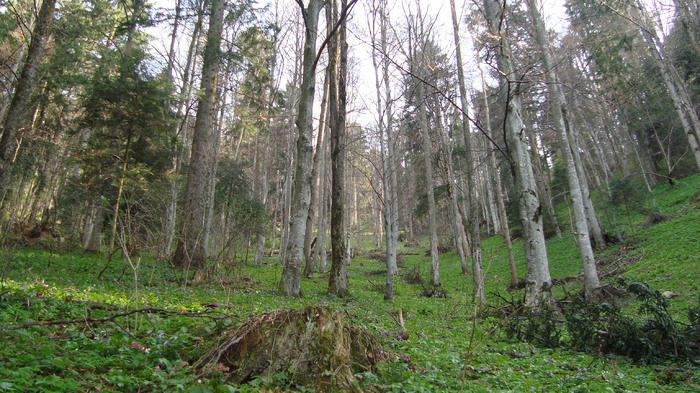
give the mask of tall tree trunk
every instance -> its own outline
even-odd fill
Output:
[[[451,11],[454,39],[456,51],[456,60],[458,72],[458,80],[462,110],[461,118],[462,130],[464,134],[465,145],[464,145],[467,155],[464,160],[466,164],[466,172],[468,195],[467,195],[469,227],[471,242],[473,285],[473,295],[472,300],[478,304],[485,304],[484,279],[482,266],[480,230],[479,225],[479,208],[477,198],[478,194],[476,184],[474,177],[474,161],[471,156],[475,151],[472,146],[471,128],[469,122],[468,110],[469,106],[463,66],[461,42],[455,4],[455,0],[450,0]]]
[[[193,31],[188,51],[186,63],[182,75],[182,85],[180,91],[180,97],[177,102],[176,108],[177,118],[183,118],[172,129],[173,142],[170,147],[172,173],[168,178],[168,194],[166,205],[163,243],[159,251],[159,259],[166,259],[170,258],[175,237],[177,213],[178,193],[180,182],[180,174],[183,151],[176,141],[181,137],[181,131],[187,122],[188,116],[183,116],[183,108],[188,106],[192,64],[194,63],[196,43],[198,42],[204,15],[204,10],[200,10]],[[170,81],[175,80],[172,76],[174,65],[178,28],[181,16],[181,0],[178,0],[168,58],[168,64],[167,68]]]
[[[643,37],[649,52],[660,71],[669,94],[671,98],[676,112],[679,117],[698,167],[700,170],[700,119],[694,108],[692,100],[690,96],[687,84],[680,75],[672,62],[665,53],[663,45],[656,34],[654,26],[644,6],[640,1],[636,1],[631,7],[633,17],[638,21],[637,25]]]
[[[207,207],[204,222],[204,229],[202,239],[207,257],[215,258],[216,254],[216,233],[213,237],[212,229],[215,223],[215,199],[217,179],[216,175],[218,170],[218,161],[215,156],[220,149],[221,139],[221,126],[224,117],[226,104],[226,96],[220,86],[217,86],[217,98],[214,111],[215,114],[218,110],[218,116],[215,117],[211,126],[215,129],[214,133],[216,136],[213,149],[215,157],[212,161],[211,176],[207,185],[207,194],[205,203]],[[221,237],[222,243],[228,239],[227,220],[224,219],[220,222],[222,230],[217,232]],[[223,73],[226,75],[230,72],[229,63]],[[222,217],[223,218],[229,217],[230,211],[229,209]],[[229,248],[234,249],[236,244],[231,244]],[[233,160],[237,160],[236,156]]]
[[[372,29],[372,59],[374,68],[375,84],[377,99],[377,108],[379,131],[380,149],[382,164],[383,203],[383,221],[385,229],[386,259],[387,271],[384,292],[384,300],[393,300],[394,284],[394,276],[398,273],[396,249],[397,243],[397,222],[393,219],[397,215],[395,204],[397,198],[395,185],[396,179],[390,126],[391,122],[391,97],[390,82],[388,73],[387,44],[387,19],[386,0],[384,0],[373,10]],[[380,44],[376,44],[376,15],[379,14]],[[381,54],[377,52],[377,47],[381,48]],[[384,98],[382,88],[382,82],[384,86]],[[381,65],[378,63],[381,57]]]
[[[327,152],[323,149],[326,131],[326,124],[325,119],[328,106],[329,78],[329,73],[327,70],[324,85],[324,89],[321,104],[321,109],[316,146],[311,173],[311,179],[312,183],[309,213],[306,222],[304,245],[304,254],[306,263],[304,274],[307,278],[311,278],[317,269],[317,265],[312,250],[313,238],[313,229],[316,213],[319,209],[320,203],[319,195],[321,194],[319,187],[320,177],[320,165],[323,155]]]
[[[431,268],[431,285],[435,288],[440,287],[440,276],[438,248],[437,221],[437,211],[434,192],[434,184],[432,160],[432,154],[433,148],[428,126],[425,88],[422,81],[417,81],[418,85],[418,91],[417,95],[419,103],[419,125],[423,141],[423,158],[425,169],[426,193],[427,193],[429,221]]]
[[[462,212],[459,205],[460,191],[463,188],[462,179],[457,175],[453,158],[454,147],[453,142],[449,140],[448,133],[443,129],[442,124],[438,124],[442,140],[447,169],[448,191],[450,198],[450,212],[452,216],[450,220],[452,227],[455,243],[458,253],[463,274],[468,274],[468,268],[467,259],[468,255],[468,242]],[[471,218],[473,210],[469,209],[465,213],[467,217]],[[452,133],[455,135],[458,131]],[[468,192],[473,191],[468,189]]]
[[[505,10],[497,0],[484,0],[484,7],[490,34],[497,39],[496,57],[501,75],[500,81],[505,109],[505,124],[512,172],[515,178],[521,225],[523,229],[525,254],[527,266],[525,306],[536,310],[552,302],[551,289],[552,284],[549,270],[543,230],[542,215],[528,149],[528,145],[522,118],[521,90],[514,69],[512,55],[508,38],[501,30]]]
[[[590,299],[594,296],[600,285],[593,252],[590,240],[584,205],[581,183],[572,152],[572,146],[567,130],[569,125],[567,115],[567,104],[552,62],[544,22],[539,11],[539,6],[537,0],[527,0],[528,11],[530,16],[533,34],[539,50],[547,86],[551,112],[558,135],[560,149],[565,166],[569,189],[573,207],[577,241],[583,264],[584,278],[584,292],[586,297]]]
[[[399,168],[397,157],[395,153],[395,145],[393,121],[393,100],[391,88],[388,58],[385,57],[382,67],[382,73],[384,81],[384,100],[386,108],[385,112],[386,120],[386,144],[389,167],[389,176],[391,211],[390,222],[391,258],[387,260],[388,265],[387,274],[398,275],[397,255],[399,226],[399,202],[397,172]],[[387,34],[388,26],[388,11],[385,5],[382,17],[382,30],[381,34],[382,46],[382,52],[387,56],[388,46],[388,38]]]
[[[501,233],[506,244],[511,278],[510,281],[510,288],[516,288],[519,282],[510,232],[509,221],[505,206],[504,193],[501,176],[496,159],[495,151],[490,153],[488,162],[489,170],[495,179],[495,190],[498,213],[502,224]],[[489,138],[493,138],[493,134],[491,121],[490,108],[483,68],[479,64],[479,69],[481,77],[482,87],[482,96],[484,108],[486,132]]]
[[[329,208],[328,207],[328,197],[327,182],[329,169],[328,162],[329,138],[324,138],[324,143],[322,147],[324,153],[321,158],[320,166],[319,187],[319,210],[317,228],[318,237],[317,244],[317,248],[318,269],[320,273],[325,274],[327,262],[327,225]]]
[[[56,0],[44,0],[39,10],[38,18],[34,27],[21,74],[15,86],[13,95],[2,123],[0,142],[0,204],[4,198],[15,154],[17,133],[21,122],[24,118],[29,104],[29,100],[35,84],[38,66],[41,60],[54,16]]]
[[[210,20],[203,60],[201,82],[201,88],[203,94],[199,102],[196,116],[191,155],[185,197],[183,224],[179,241],[173,260],[176,266],[199,269],[205,267],[206,255],[206,246],[204,242],[205,220],[207,213],[209,194],[209,184],[215,176],[214,169],[218,136],[218,130],[213,124],[216,111],[217,86],[218,72],[225,0],[211,0],[210,7]]]
[[[271,141],[271,124],[268,119],[263,151],[262,172],[260,177],[260,181],[258,197],[263,206],[267,208],[267,203],[269,188],[268,181],[269,159],[271,147],[270,145]],[[258,265],[262,264],[264,254],[265,240],[266,239],[264,230],[261,227],[256,237],[256,251],[254,259],[254,263]]]
[[[606,248],[606,244],[600,224],[594,206],[592,202],[589,184],[586,175],[584,164],[580,154],[581,149],[576,137],[576,133],[571,131],[571,123],[566,115],[569,111],[563,110],[567,136],[570,144],[577,173],[581,186],[581,191],[586,219],[588,226],[589,232],[594,242],[593,247],[600,250]]]
[[[315,87],[316,53],[316,45],[320,10],[323,4],[322,0],[310,0],[306,9],[301,8],[301,2],[299,2],[304,19],[305,27],[305,38],[303,54],[302,77],[298,114],[295,122],[298,133],[296,148],[297,153],[295,173],[292,193],[289,234],[286,244],[286,250],[283,261],[283,271],[279,286],[286,296],[301,296],[301,273],[303,258],[303,251],[305,228],[310,203],[311,169],[313,150],[312,144],[313,128],[313,107]]]
[[[334,23],[341,23],[337,36],[332,38],[331,42],[336,41],[332,46],[329,42],[329,65],[335,78],[331,79],[329,99],[330,106],[331,162],[332,166],[331,187],[331,250],[332,254],[328,293],[341,297],[349,296],[347,269],[348,261],[346,252],[345,203],[344,199],[346,148],[347,140],[346,136],[347,62],[346,19],[339,20],[337,15],[333,15]],[[346,11],[348,6],[346,0],[341,0],[342,10]],[[337,2],[333,0],[334,7],[333,14],[337,12]]]
[[[119,220],[121,201],[123,195],[125,182],[125,174],[128,169],[128,164],[130,157],[130,152],[133,135],[133,131],[130,127],[127,131],[127,141],[123,158],[123,162],[121,170],[117,194],[114,204],[112,224],[109,246],[110,252],[114,250]]]

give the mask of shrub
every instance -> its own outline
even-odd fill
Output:
[[[619,354],[647,363],[655,363],[670,359],[682,359],[693,362],[697,362],[696,356],[700,337],[700,298],[697,306],[689,310],[690,324],[674,319],[668,310],[669,300],[658,291],[653,289],[643,282],[621,278],[620,283],[626,286],[627,292],[633,295],[639,303],[639,316],[631,316],[618,307],[609,303],[600,303],[590,302],[577,295],[564,309],[570,345],[577,350]]]
[[[552,307],[545,307],[536,312],[532,311],[519,312],[520,315],[512,315],[506,324],[505,327],[508,338],[517,340],[531,342],[550,348],[561,346],[561,330],[558,324],[555,311]],[[522,310],[521,306],[518,310]]]
[[[567,346],[578,351],[593,353],[607,353],[626,356],[636,361],[653,364],[669,360],[681,360],[696,364],[700,363],[700,297],[697,304],[689,309],[687,322],[676,319],[669,312],[669,300],[662,293],[643,282],[622,278],[618,281],[639,303],[636,316],[614,304],[606,302],[601,303],[586,300],[580,295],[573,296],[562,308],[564,316],[564,321],[558,320],[554,308],[545,308],[537,312],[517,312],[511,316],[505,326],[505,333],[509,339],[530,342],[547,348]]]

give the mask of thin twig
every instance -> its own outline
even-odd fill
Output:
[[[17,330],[35,326],[63,325],[81,323],[99,323],[112,321],[118,318],[134,314],[172,314],[190,317],[201,318],[206,318],[219,320],[238,316],[229,314],[219,313],[221,315],[213,315],[210,313],[203,313],[187,311],[180,311],[168,310],[160,308],[150,307],[128,311],[101,318],[83,318],[60,320],[51,320],[27,322],[20,325],[8,326],[1,327],[7,330]]]

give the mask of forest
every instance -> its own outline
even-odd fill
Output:
[[[700,388],[700,47],[700,3],[696,0],[482,0],[478,1],[366,0],[3,0],[0,7],[0,338],[10,344],[0,350],[0,391],[380,392],[507,391],[693,391]]]

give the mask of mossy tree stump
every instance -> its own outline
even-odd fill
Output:
[[[282,310],[259,315],[249,319],[236,329],[223,333],[215,347],[198,362],[199,367],[209,363],[222,363],[230,368],[229,380],[238,383],[245,383],[257,377],[263,377],[283,373],[294,385],[313,387],[317,391],[324,392],[333,386],[342,391],[363,392],[354,374],[370,370],[377,362],[388,359],[389,355],[382,347],[373,335],[360,327],[348,325],[343,322],[342,312],[335,312],[326,307],[313,306],[300,310]]]

